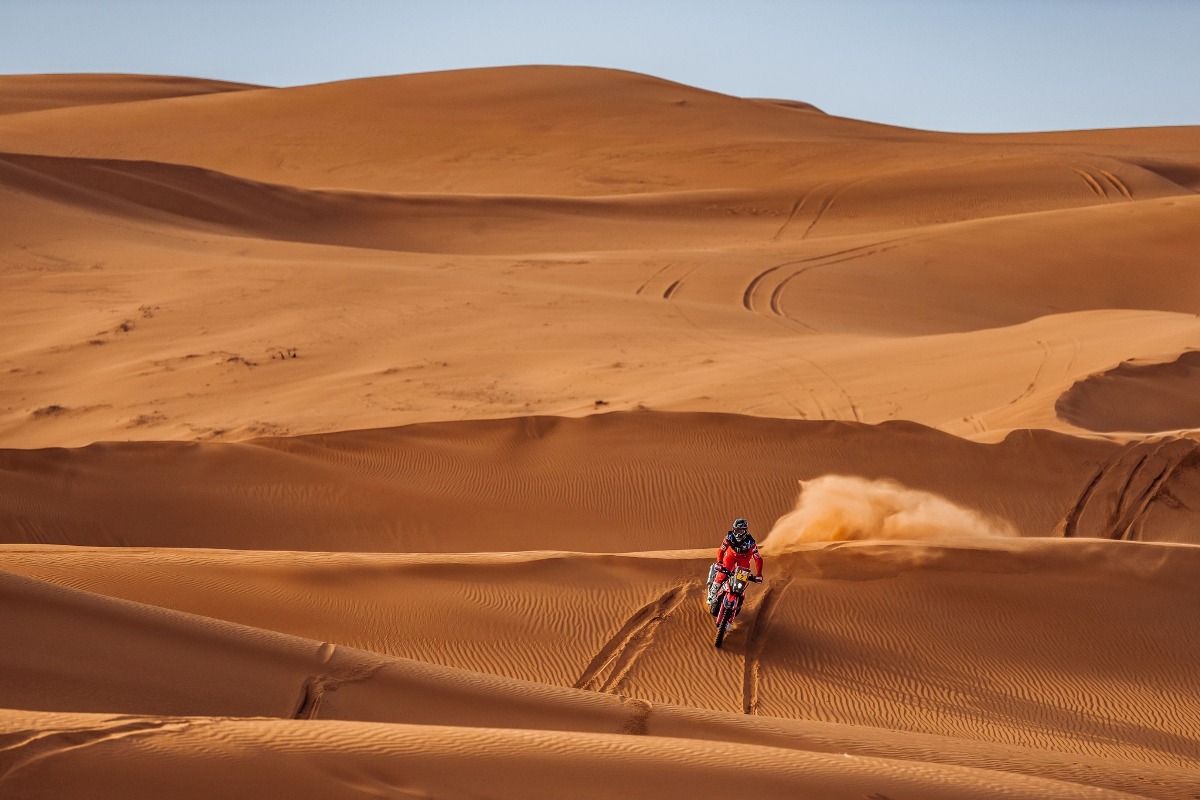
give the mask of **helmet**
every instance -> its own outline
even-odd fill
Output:
[[[738,529],[734,529],[727,537],[730,545],[735,552],[739,554],[743,554],[749,552],[754,545],[754,540],[746,530]]]
[[[748,525],[747,521],[743,518],[739,518],[734,521],[733,526],[733,531],[744,531],[748,530]]]

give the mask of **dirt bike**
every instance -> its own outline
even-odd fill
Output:
[[[753,575],[749,568],[740,566],[736,567],[731,574],[729,570],[719,565],[714,564],[710,567],[708,581],[709,612],[716,620],[717,631],[715,641],[715,647],[720,648],[726,635],[740,611],[743,603],[746,587],[749,582],[761,582],[761,576]],[[716,575],[718,571],[726,575],[726,580],[718,585],[714,586]]]

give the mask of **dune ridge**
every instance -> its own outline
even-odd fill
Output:
[[[1055,407],[1059,416],[1082,428],[1103,431],[1131,431],[1146,433],[1192,429],[1200,426],[1199,410],[1192,400],[1196,394],[1200,353],[1188,350],[1170,362],[1140,364],[1125,362],[1106,372],[1086,377],[1072,385],[1056,402]]]
[[[1171,472],[1152,471],[1144,459],[1151,446],[1126,446],[1035,431],[1017,433],[996,444],[977,444],[907,422],[870,426],[850,423],[776,420],[717,414],[630,412],[577,418],[536,418],[424,424],[398,428],[230,443],[112,443],[76,449],[0,450],[0,533],[4,541],[84,545],[221,547],[245,549],[471,552],[490,550],[550,549],[621,552],[631,549],[673,549],[714,545],[732,515],[747,516],[760,536],[793,507],[797,481],[838,473],[890,479],[1004,520],[1026,536],[1062,535],[1070,516],[1068,536],[1111,537],[1101,517],[1124,512],[1148,540],[1197,541],[1186,516],[1172,517],[1172,496],[1190,503],[1195,496],[1195,442],[1172,444]],[[1091,486],[1100,470],[1111,493]]]
[[[816,754],[802,751],[689,740],[501,729],[472,729],[321,721],[302,725],[287,721],[190,718],[144,721],[79,714],[29,720],[29,716],[5,710],[2,725],[18,737],[30,726],[58,725],[59,736],[104,741],[107,761],[94,762],[92,749],[84,747],[72,762],[81,771],[51,772],[35,754],[13,764],[8,782],[28,797],[47,797],[74,785],[80,774],[90,774],[106,763],[92,789],[109,797],[133,791],[169,791],[180,797],[208,797],[210,792],[287,792],[290,796],[318,798],[371,791],[445,791],[465,795],[485,792],[492,797],[557,797],[555,786],[578,785],[575,797],[604,797],[653,789],[664,797],[691,797],[725,776],[730,762],[753,761],[773,766],[757,782],[760,792],[775,796],[814,789],[831,798],[856,798],[866,791],[918,792],[928,798],[978,797],[1128,798],[1135,795],[1060,781],[951,766],[926,767],[862,756]],[[156,759],[145,759],[141,741],[152,742]],[[619,759],[623,769],[614,772],[611,764]]]
[[[128,74],[68,74],[0,75],[0,114],[28,113],[58,108],[144,101],[259,88],[250,84],[194,78]]]

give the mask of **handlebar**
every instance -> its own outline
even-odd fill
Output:
[[[716,571],[727,576],[732,575],[736,571],[727,568],[719,564],[714,564]],[[764,578],[760,575],[752,575],[747,577],[752,581],[758,583],[762,583]]]

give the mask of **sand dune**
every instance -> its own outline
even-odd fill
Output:
[[[714,146],[736,142],[766,155],[776,150],[778,139],[800,136],[821,145],[850,132],[864,137],[887,135],[897,129],[820,115],[796,113],[794,109],[721,95],[641,75],[610,70],[551,67],[518,67],[390,77],[243,94],[174,100],[168,105],[54,110],[0,123],[0,148],[20,152],[161,161],[201,166],[259,180],[281,179],[297,186],[378,190],[493,192],[502,184],[519,185],[524,193],[597,195],[667,188],[699,188],[715,177],[743,173],[748,165],[758,178],[772,175],[771,164],[722,163],[711,152]],[[81,151],[70,130],[85,118],[91,129],[90,143]],[[671,158],[681,146],[699,160]],[[618,164],[611,155],[614,150],[627,155]],[[235,149],[224,144],[231,139],[244,143]]]
[[[1136,129],[1103,135],[958,136],[903,129],[796,110],[773,103],[730,97],[645,76],[612,70],[554,67],[515,67],[430,73],[253,92],[238,92],[125,106],[57,110],[0,121],[0,149],[19,152],[160,161],[201,166],[255,179],[311,187],[401,191],[512,193],[597,195],[734,185],[776,186],[804,176],[851,184],[869,176],[995,159],[999,154],[1057,158],[1064,176],[1093,198],[1122,192],[1103,175],[1132,150],[1142,159],[1178,172],[1196,163],[1196,129]],[[73,126],[86,119],[91,133],[81,150]],[[1095,171],[1099,194],[1068,164],[1076,159],[1079,172]],[[1006,194],[1025,193],[1026,187],[1014,182]],[[1130,163],[1130,175],[1147,169]]]
[[[185,78],[69,75],[0,77],[0,616],[0,794],[16,796],[299,796],[694,797],[728,781],[730,761],[758,765],[750,792],[767,797],[1200,797],[1196,600],[1200,482],[1193,354],[1200,348],[1200,127],[961,136],[840,118],[801,102],[736,98],[632,73],[591,68],[519,67],[396,76],[281,89]],[[743,515],[760,539],[794,508],[765,547],[768,571],[721,650],[702,600],[704,572],[729,521]]]
[[[1154,364],[1122,363],[1112,370],[1085,378],[1075,383],[1056,403],[1056,410],[1060,416],[1081,428],[1099,431],[1130,431],[1145,433],[1200,428],[1200,405],[1195,402],[1200,386],[1200,374],[1196,369],[1200,362],[1200,352],[1187,351],[1171,362]]]
[[[1198,206],[1189,171],[1197,163],[1192,129],[985,137],[906,131],[709,93],[640,76],[591,70],[531,68],[412,76],[283,90],[259,89],[13,114],[0,121],[0,228],[6,265],[0,427],[5,444],[33,447],[130,438],[235,438],[390,426],[409,422],[649,408],[875,422],[903,418],[988,441],[1025,427],[1080,431],[1054,409],[1058,397],[1077,381],[1132,359],[1168,360],[1200,343],[1191,255]],[[655,184],[590,181],[577,171],[589,163],[649,177],[652,163],[677,175]],[[528,149],[527,155],[485,160],[481,140]],[[310,144],[292,166],[289,147],[301,130]],[[968,383],[957,370],[965,360],[979,371]]]
[[[502,254],[548,251],[629,249],[670,243],[672,230],[676,247],[724,243],[747,226],[727,212],[754,199],[731,192],[702,191],[602,198],[377,193],[307,190],[246,180],[207,170],[153,162],[64,158],[0,154],[0,178],[9,188],[86,214],[203,229],[237,236],[408,252]],[[774,223],[765,220],[758,226],[764,238]],[[29,202],[19,195],[14,204]]]
[[[168,76],[80,74],[48,74],[44,75],[0,75],[0,114],[24,113],[58,108],[133,102],[243,90],[260,87],[230,82]]]
[[[596,415],[582,419],[540,418],[451,423],[227,444],[105,444],[74,450],[0,451],[0,527],[6,541],[56,544],[426,552],[551,549],[600,552],[709,546],[722,534],[730,514],[748,517],[760,536],[794,504],[799,481],[834,473],[893,479],[912,488],[926,490],[1007,521],[1025,536],[1054,536],[1102,467],[1112,482],[1126,481],[1134,464],[1119,462],[1120,446],[1046,433],[1014,434],[999,444],[976,444],[912,424],[867,425],[714,415],[636,412]],[[1192,502],[1190,460],[1150,493],[1088,494],[1093,514],[1136,501],[1139,516],[1158,519],[1169,496]],[[1196,541],[1194,532],[1183,520],[1171,525],[1143,525],[1144,537]],[[1073,527],[1071,535],[1109,537],[1111,532],[1090,519]],[[1195,451],[1194,443],[1183,442],[1180,458]]]
[[[657,797],[693,797],[728,777],[730,763],[770,764],[754,781],[756,792],[779,797],[814,791],[827,798],[856,798],[885,792],[935,798],[1126,798],[1134,795],[1063,782],[959,767],[927,766],[860,756],[823,754],[691,740],[547,732],[328,722],[300,724],[290,721],[177,718],[143,720],[86,715],[37,715],[3,712],[2,731],[16,737],[49,727],[68,740],[105,743],[103,749],[80,746],[71,755],[71,769],[48,769],[47,756],[63,750],[51,742],[13,764],[7,782],[25,797],[50,797],[71,789],[86,775],[91,790],[105,797],[137,792],[164,793],[180,797],[284,793],[301,799],[392,792],[467,796],[556,798],[567,785],[575,797],[598,798],[652,791]]]
[[[801,207],[787,224],[791,195],[774,189],[762,197],[731,189],[590,198],[330,192],[267,184],[185,166],[7,155],[0,159],[6,284],[0,422],[4,443],[24,447],[86,444],[100,439],[233,438],[390,426],[410,422],[536,414],[569,415],[642,407],[873,422],[904,418],[988,441],[1029,426],[1079,432],[1054,406],[1075,381],[1133,359],[1169,360],[1200,342],[1189,258],[1197,206],[1192,196],[1095,203],[950,222],[848,216],[857,232],[795,238]]]
[[[711,739],[973,766],[1009,772],[1129,789],[1137,772],[1188,785],[1179,770],[1195,757],[1183,742],[1196,723],[1172,692],[1189,692],[1193,643],[1144,626],[1141,618],[1163,598],[1144,594],[1147,579],[1165,596],[1177,591],[1195,568],[1190,547],[1066,543],[998,551],[959,546],[818,548],[781,566],[768,621],[757,614],[728,653],[715,651],[686,623],[708,617],[692,602],[671,609],[659,623],[632,629],[635,638],[596,672],[598,693],[546,687],[556,682],[547,657],[564,646],[544,635],[558,627],[548,620],[535,631],[509,635],[523,646],[508,650],[507,669],[522,663],[549,667],[539,686],[375,655],[161,609],[179,602],[213,616],[237,615],[274,629],[310,627],[317,617],[340,632],[353,620],[385,625],[425,653],[494,652],[482,642],[435,641],[410,627],[418,619],[390,587],[415,581],[430,567],[417,557],[287,556],[157,551],[4,550],[2,567],[154,601],[155,606],[116,601],[10,576],[6,581],[6,626],[16,637],[5,669],[32,677],[4,705],[50,709],[80,707],[136,714],[309,717],[494,727],[536,730],[625,731],[640,707],[614,693],[652,698],[641,706],[645,735]],[[471,587],[463,570],[524,570],[524,584],[553,586],[541,599],[581,584],[579,570],[601,570],[606,583],[625,580],[649,589],[670,569],[702,566],[698,559],[534,558],[470,557],[440,568],[439,584]],[[1018,645],[1056,588],[1069,596],[1053,637]],[[753,687],[751,714],[768,714],[765,726],[678,708],[673,703],[722,708],[745,701],[745,681]],[[933,619],[899,621],[910,604],[894,602],[898,596],[930,609],[922,594],[960,596]],[[906,664],[919,671],[930,694],[899,705],[885,700],[908,684]],[[432,593],[458,621],[478,616],[471,599],[450,591]],[[577,608],[575,631],[612,621],[601,605]],[[954,667],[934,654],[970,653],[971,684],[953,678]],[[1009,611],[984,629],[949,622],[975,618],[999,601]],[[826,642],[803,659],[767,655],[816,638]],[[1115,624],[1131,647],[1111,651],[1095,631]],[[780,712],[779,704],[818,702],[824,710],[817,718]],[[1082,689],[1093,704],[1084,716],[1059,704]],[[1137,693],[1123,679],[1125,658],[1139,658],[1141,674]],[[316,582],[336,608],[306,607]],[[847,694],[839,672],[860,669],[858,693]],[[990,582],[966,596],[949,589],[958,581],[978,582],[982,575]],[[1092,665],[1085,684],[1078,684],[1072,668],[1082,656]],[[696,679],[717,668],[737,671],[726,680]],[[905,717],[872,725],[885,706]],[[772,716],[818,719],[819,723],[798,726]],[[384,597],[402,614],[380,618]],[[439,636],[463,635],[459,626],[439,625]],[[248,683],[236,677],[252,665],[256,679]],[[383,652],[388,642],[377,633],[370,643]],[[826,705],[819,697],[830,690],[840,700]],[[58,676],[88,674],[86,685]]]

